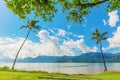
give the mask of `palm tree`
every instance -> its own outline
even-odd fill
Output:
[[[100,46],[101,54],[104,65],[105,70],[103,71],[107,71],[107,68],[105,60],[103,53],[102,46],[102,40],[106,40],[108,38],[104,36],[108,33],[106,32],[100,33],[98,29],[97,28],[95,32],[93,32],[93,35],[92,40],[96,40],[96,44],[100,43]]]
[[[14,70],[15,65],[16,61],[21,49],[22,49],[22,48],[28,37],[32,29],[35,33],[37,31],[35,30],[40,30],[40,26],[36,26],[36,23],[40,21],[34,20],[28,20],[27,25],[25,26],[21,26],[20,29],[24,28],[28,28],[28,31],[26,37],[20,47],[15,57],[12,68]]]

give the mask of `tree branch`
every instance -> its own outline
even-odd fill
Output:
[[[81,4],[80,2],[79,6],[90,7],[96,6],[96,5],[104,3],[105,2],[110,0],[104,0],[102,1],[97,2],[93,3],[91,3]]]
[[[41,6],[41,4],[40,0],[36,0],[39,6],[40,4]]]

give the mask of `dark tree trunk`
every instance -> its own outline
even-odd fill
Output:
[[[31,30],[32,29],[29,29],[27,35],[25,39],[21,45],[16,55],[12,66],[12,70],[14,70],[15,64],[20,51],[22,48],[29,35]]]
[[[107,71],[107,68],[105,60],[102,49],[102,43],[100,39],[100,46],[101,54],[104,65],[105,70],[103,71]]]

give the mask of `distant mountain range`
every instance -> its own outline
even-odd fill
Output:
[[[27,57],[29,58],[22,59],[18,59],[17,62],[32,62],[36,63],[49,62],[50,63],[55,62],[53,63],[58,62],[102,62],[102,60],[101,53],[95,52],[88,52],[90,53],[85,53],[78,56],[39,56],[35,58]],[[104,53],[105,58],[106,62],[120,62],[120,53],[113,54],[109,53]],[[0,62],[11,62],[14,60],[10,59],[6,58],[7,59],[0,59]]]

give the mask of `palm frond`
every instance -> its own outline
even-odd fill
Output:
[[[37,20],[31,20],[31,25],[34,25],[40,21]]]
[[[94,36],[93,38],[92,36],[92,40],[96,40],[98,38]]]
[[[36,23],[40,21],[36,20],[28,20],[27,25],[25,26],[21,26],[20,29],[23,28],[28,28],[35,32],[36,34],[37,32],[37,30],[41,30],[41,27],[40,26],[36,26]]]
[[[27,24],[30,25],[31,24],[31,20],[28,20]]]
[[[36,30],[31,30],[34,32],[35,32],[36,35],[37,33],[37,31]]]
[[[109,37],[104,37],[102,38],[101,39],[101,40],[105,40]]]
[[[39,26],[34,26],[33,29],[40,30],[41,30],[41,27]]]
[[[103,32],[101,35],[101,37],[103,37],[109,32]]]
[[[37,35],[37,31],[40,31],[41,29],[41,27],[39,26],[34,26],[32,29],[32,31],[36,33]]]
[[[96,45],[97,44],[101,41],[97,39],[96,41]]]
[[[20,29],[24,28],[28,28],[28,24],[27,26],[21,26]]]
[[[96,32],[93,32],[93,35],[96,35]]]
[[[93,31],[93,35],[92,40],[96,40],[96,44],[97,44],[101,41],[99,40],[107,40],[105,39],[109,38],[104,36],[108,33],[107,32],[103,32],[102,35],[97,28],[94,33]]]
[[[28,20],[29,29],[30,27],[31,29],[35,27],[33,26],[35,26],[37,22],[40,22],[37,20]],[[37,28],[36,27],[36,29],[37,29]]]
[[[97,27],[96,29],[96,33],[99,33],[99,31]]]
[[[97,28],[95,32],[93,32],[94,37],[95,36],[100,36],[100,33],[98,29]]]

